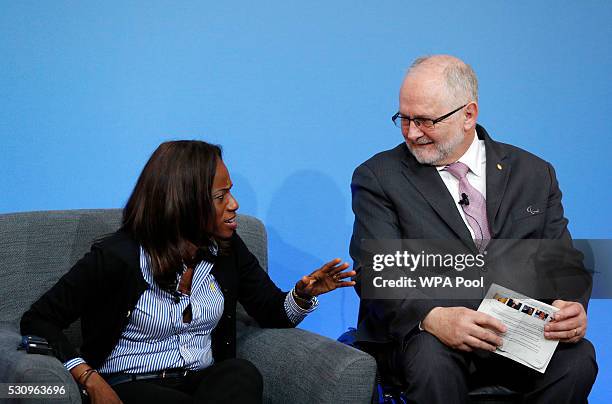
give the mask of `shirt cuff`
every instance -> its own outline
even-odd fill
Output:
[[[290,322],[294,325],[299,324],[306,316],[317,308],[319,303],[317,298],[315,297],[312,298],[312,306],[306,310],[298,305],[293,296],[293,290],[286,295],[284,305],[285,311]]]
[[[74,358],[64,363],[64,365],[66,368],[66,369],[70,371],[73,368],[81,364],[86,363],[84,359],[80,357],[76,357],[78,358]]]

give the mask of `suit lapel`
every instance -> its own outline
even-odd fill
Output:
[[[427,202],[456,235],[460,239],[465,240],[467,245],[471,248],[475,247],[468,229],[455,206],[456,202],[450,194],[435,167],[418,163],[406,148],[406,158],[403,159],[404,167],[403,174],[421,194]]]
[[[506,157],[505,153],[496,142],[491,139],[485,129],[477,124],[477,131],[479,139],[484,139],[486,152],[486,194],[487,216],[491,232],[492,238],[495,238],[501,230],[502,223],[495,220],[501,204],[508,182],[511,170],[511,166]]]

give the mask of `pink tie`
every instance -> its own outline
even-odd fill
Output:
[[[481,252],[483,251],[491,238],[486,211],[486,201],[482,194],[468,182],[466,176],[469,169],[467,165],[461,162],[455,162],[443,168],[459,180],[459,197],[462,199],[460,203],[463,209],[467,221],[473,231],[476,244]]]

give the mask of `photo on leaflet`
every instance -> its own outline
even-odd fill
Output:
[[[532,307],[525,305],[523,305],[522,312],[528,314],[530,316],[532,315],[535,309]]]
[[[545,321],[550,321],[551,319],[550,315],[544,311],[535,308],[522,303],[518,301],[496,293],[494,296],[494,299],[505,305],[528,315],[539,319]]]
[[[521,304],[520,302],[513,299],[509,298],[507,303],[505,304],[508,306],[516,310],[519,310],[521,306]]]

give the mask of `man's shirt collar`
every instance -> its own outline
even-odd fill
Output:
[[[484,163],[486,162],[486,156],[484,144],[484,141],[480,141],[474,129],[474,134],[472,142],[467,150],[457,161],[461,162],[467,165],[470,171],[478,177],[481,177],[483,174]],[[436,166],[437,171],[442,171],[447,166]]]

